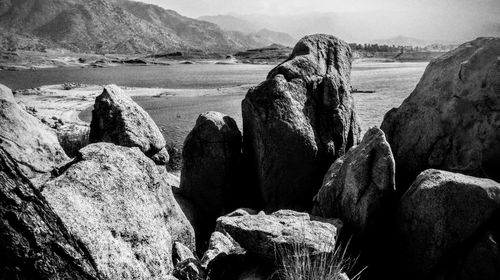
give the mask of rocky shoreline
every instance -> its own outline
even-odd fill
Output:
[[[464,44],[430,63],[417,87],[401,106],[388,112],[380,128],[374,127],[361,135],[351,88],[352,51],[347,43],[330,35],[317,34],[304,37],[296,44],[291,56],[271,71],[265,81],[249,90],[242,103],[243,125],[241,129],[232,117],[216,112],[202,113],[184,143],[181,177],[177,177],[167,171],[169,156],[163,135],[152,119],[130,96],[161,95],[166,89],[121,89],[114,85],[104,86],[61,85],[44,87],[37,91],[13,94],[9,88],[0,87],[0,276],[7,279],[168,279],[189,280],[222,279],[426,279],[500,279],[500,251],[497,245],[500,234],[500,193],[498,152],[500,120],[500,38],[481,38]],[[67,130],[67,135],[87,134],[87,142],[61,137],[64,126],[83,126],[76,114],[94,103],[92,121],[87,131]]]

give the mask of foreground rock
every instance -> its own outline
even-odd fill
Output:
[[[354,110],[354,105],[350,90],[351,52],[347,43],[329,35],[312,35],[301,39],[296,45],[290,58],[270,72],[266,81],[248,92],[242,104],[244,134],[244,152],[250,170],[257,179],[257,184],[265,207],[272,210],[283,209],[310,210],[312,199],[320,187],[323,176],[335,159],[341,156],[352,146],[359,142],[359,128]]]
[[[195,228],[197,235],[197,240],[207,240],[214,229],[216,219],[226,213],[234,202],[236,194],[235,188],[239,178],[239,169],[241,153],[241,134],[234,119],[226,115],[216,112],[209,112],[199,116],[193,129],[186,138],[183,148],[183,165],[181,174],[180,189],[181,194],[191,202],[195,208],[197,224]]]
[[[137,148],[126,148],[107,143],[90,144],[80,151],[80,155],[71,163],[61,175],[43,186],[43,194],[51,206],[75,236],[86,246],[100,272],[110,279],[165,279],[173,271],[172,254],[173,241],[178,241],[194,250],[193,231],[174,199],[171,189],[158,172],[156,165]]]
[[[85,246],[78,242],[76,238],[70,234],[63,223],[47,202],[40,194],[26,177],[26,167],[22,162],[18,162],[18,150],[11,150],[0,144],[0,274],[2,279],[101,279],[96,267]],[[6,131],[2,130],[2,139],[7,138]],[[14,156],[9,152],[14,151]],[[6,105],[2,100],[2,106]],[[29,137],[28,133],[23,137]]]
[[[386,114],[382,127],[391,145],[396,160],[398,185],[406,189],[420,172],[428,168],[435,168],[477,176],[500,180],[500,136],[500,78],[500,38],[481,38],[462,45],[456,49],[434,60],[430,63],[416,88],[398,109],[394,109]]]
[[[35,186],[39,186],[50,177],[50,173],[56,168],[69,160],[59,143],[55,132],[42,124],[39,120],[25,111],[16,103],[12,94],[9,89],[2,86],[0,89],[1,93],[0,100],[0,147],[6,152],[22,173],[25,176],[31,180]]]
[[[149,115],[116,85],[109,85],[104,88],[103,93],[96,98],[91,122],[89,139],[91,143],[102,142],[107,142],[126,147],[137,147],[150,158],[161,151],[163,155],[166,151],[161,150],[165,148],[166,143],[161,132]]]
[[[363,234],[379,229],[390,217],[389,212],[395,193],[395,163],[390,147],[386,140],[383,132],[375,127],[367,131],[360,144],[350,149],[346,155],[336,160],[325,176],[322,187],[314,199],[313,215],[331,218],[338,218],[357,233]]]
[[[328,253],[334,251],[337,234],[341,227],[341,222],[338,220],[329,220],[312,217],[306,213],[301,213],[288,210],[280,210],[270,215],[260,214],[254,215],[228,216],[222,217],[217,220],[217,231],[226,233],[243,248],[249,252],[261,258],[268,260],[275,260],[277,255],[276,249],[281,249],[286,250],[298,245],[304,246],[312,255],[322,253]]]
[[[500,250],[497,246],[500,220],[500,184],[488,179],[482,179],[449,172],[434,170],[427,170],[418,176],[414,183],[401,199],[398,222],[399,228],[398,232],[400,241],[397,245],[399,252],[396,257],[398,263],[397,267],[401,269],[401,276],[406,279],[499,279]],[[440,275],[448,275],[443,278],[435,278]]]

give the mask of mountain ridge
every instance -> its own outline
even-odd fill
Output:
[[[155,5],[125,0],[5,0],[0,3],[0,49],[17,49],[42,50],[46,48],[62,48],[77,52],[108,53],[155,53],[181,51],[222,52],[231,52],[267,46],[274,41],[264,36],[271,36],[275,34],[244,34],[240,32],[227,32],[215,24],[186,17],[172,10],[165,9]]]

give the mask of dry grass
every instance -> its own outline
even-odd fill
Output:
[[[62,128],[57,131],[58,139],[62,147],[66,153],[70,157],[75,157],[78,153],[79,150],[89,144],[89,136],[90,128],[85,126],[74,125],[70,125]]]
[[[312,254],[304,243],[297,243],[287,247],[275,248],[278,256],[280,268],[276,273],[277,279],[284,280],[341,280],[348,279],[345,273],[351,273],[357,261],[357,257],[351,257],[348,253],[349,241],[345,245],[339,244],[329,250],[323,250],[327,253]],[[353,280],[359,279],[364,269],[351,278]]]

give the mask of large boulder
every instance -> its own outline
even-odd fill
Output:
[[[197,222],[195,228],[197,235],[197,240],[207,240],[214,229],[216,219],[229,211],[235,199],[236,191],[235,187],[239,179],[239,169],[241,153],[241,134],[234,119],[226,115],[216,112],[208,112],[199,116],[193,129],[186,138],[183,148],[183,162],[180,185],[180,193],[193,204],[196,212]]]
[[[0,88],[2,92],[0,99],[0,146],[16,164],[23,175],[30,179],[36,187],[40,186],[43,182],[50,178],[52,171],[69,160],[59,142],[55,132],[43,124],[35,117],[23,110],[15,101],[8,88]]]
[[[265,208],[271,210],[283,209],[310,210],[312,199],[320,187],[323,176],[335,159],[341,156],[352,146],[358,143],[360,131],[355,112],[353,99],[350,90],[350,78],[352,54],[348,44],[332,36],[319,34],[305,37],[298,42],[289,59],[272,70],[265,81],[255,88],[250,89],[242,103],[244,138],[244,155],[249,169],[256,181]]]
[[[25,168],[9,152],[4,146],[0,146],[0,279],[102,279],[88,251],[87,247],[82,244],[69,232],[64,224],[40,193],[25,176]]]
[[[456,273],[474,271],[474,275],[469,278],[441,278],[444,279],[498,279],[498,269],[489,266],[499,262],[497,245],[498,235],[492,235],[493,247],[487,236],[492,232],[498,232],[498,226],[500,222],[500,184],[488,179],[477,178],[455,173],[430,169],[421,173],[413,184],[404,195],[400,202],[397,221],[399,239],[396,247],[399,252],[395,255],[402,278],[409,279],[432,279],[444,271]],[[464,260],[457,265],[456,260]],[[453,270],[448,268],[455,263]],[[489,269],[476,269],[481,267]]]
[[[58,177],[44,185],[42,193],[56,213],[60,216],[69,229],[87,248],[98,269],[109,279],[164,279],[173,271],[172,254],[173,242],[178,241],[194,250],[194,235],[193,230],[174,199],[171,188],[152,160],[148,158],[137,148],[120,147],[109,143],[96,143],[81,149],[80,154]]]
[[[163,136],[160,130],[146,111],[145,111],[116,85],[107,85],[104,89],[101,95],[97,96],[95,101],[90,128],[90,132],[89,139],[91,143],[102,142],[107,142],[126,147],[137,147],[150,158],[161,151],[163,155],[167,151],[162,151],[166,144]]]
[[[277,259],[277,250],[291,250],[296,246],[302,246],[312,255],[324,253],[331,253],[335,248],[336,237],[341,228],[341,224],[340,220],[329,220],[311,216],[306,213],[301,213],[290,210],[281,210],[268,215],[262,213],[255,215],[250,215],[226,216],[222,217],[217,220],[217,231],[228,234],[236,242],[243,248],[249,252],[261,258],[272,261]]]
[[[360,144],[350,149],[346,155],[336,160],[325,176],[322,187],[314,199],[313,215],[330,218],[339,218],[348,226],[357,233],[364,234],[380,228],[385,222],[391,218],[390,213],[392,202],[395,195],[395,163],[390,147],[386,140],[383,132],[375,127],[368,130]]]
[[[393,151],[398,171],[397,175],[398,189],[406,189],[419,173],[429,168],[434,168],[476,176],[500,180],[500,107],[500,38],[481,38],[466,43],[454,50],[434,60],[430,63],[416,88],[400,107],[387,112],[381,127],[385,132]]]

